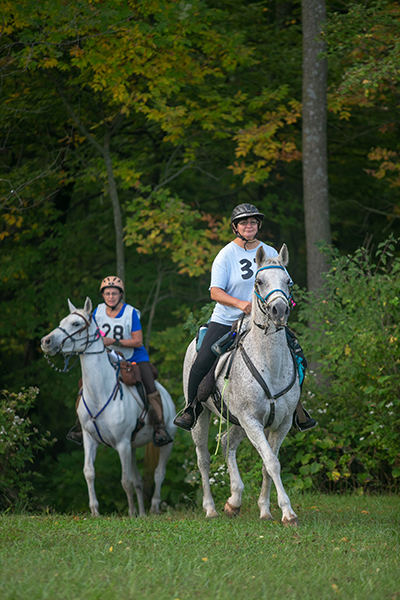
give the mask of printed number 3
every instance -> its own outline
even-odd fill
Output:
[[[252,277],[254,273],[252,269],[250,268],[252,265],[251,261],[250,261],[246,259],[242,259],[240,262],[241,265],[243,265],[241,269],[242,273],[243,271],[242,278],[245,280],[249,279]]]

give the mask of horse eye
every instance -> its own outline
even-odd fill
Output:
[[[257,278],[255,281],[255,284],[260,285],[262,284],[262,281],[261,280]]]
[[[77,327],[81,324],[79,322],[75,322],[74,324],[73,322],[73,327]]]

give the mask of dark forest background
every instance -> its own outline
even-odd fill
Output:
[[[278,249],[286,242],[290,253],[290,274],[301,291],[307,288],[307,246],[303,197],[302,133],[303,58],[302,16],[307,3],[294,0],[147,1],[37,2],[23,1],[14,6],[2,1],[1,47],[0,248],[0,388],[14,392],[34,385],[40,391],[29,413],[33,426],[57,439],[28,466],[42,476],[34,480],[35,505],[67,510],[87,510],[82,450],[64,438],[75,419],[75,403],[80,375],[79,365],[65,375],[50,369],[40,350],[40,339],[67,314],[67,299],[82,307],[86,296],[99,303],[99,283],[105,276],[118,273],[125,281],[126,301],[141,309],[146,346],[178,408],[182,405],[181,373],[184,351],[193,334],[183,326],[191,313],[200,320],[202,307],[210,301],[208,290],[210,266],[216,253],[231,237],[228,218],[235,205],[247,201],[267,215],[259,238]],[[379,246],[399,237],[399,72],[400,7],[396,1],[320,2],[327,14],[318,35],[327,65],[326,110],[329,195],[330,261],[352,256],[363,246],[369,258],[384,247],[391,261],[397,256],[395,246]],[[320,431],[307,437],[294,431],[287,445],[287,482],[300,488],[316,485],[325,490],[377,488],[380,481],[395,490],[400,463],[398,453],[391,454],[390,462],[357,467],[345,475],[343,457],[361,436],[333,432],[319,391],[310,390],[307,407],[319,410]],[[198,490],[191,437],[179,431],[164,490],[165,499],[172,504],[198,501]],[[102,448],[97,462],[98,494],[102,510],[125,510],[117,454]],[[376,283],[392,299],[397,295],[396,271],[384,273],[393,286]],[[244,447],[242,460],[254,478],[258,465],[250,448]],[[299,302],[290,322],[301,331],[308,319]],[[394,337],[397,314],[384,319],[387,335]],[[385,393],[384,402],[393,402],[399,410],[396,386]],[[350,340],[331,341],[347,355]],[[359,306],[353,315],[359,324],[366,307]],[[325,448],[313,467],[316,448]],[[338,390],[338,402],[347,403],[343,391]],[[396,337],[390,355],[398,357]],[[318,481],[309,476],[321,472],[326,475]],[[368,385],[352,382],[367,394]],[[389,377],[383,366],[377,377]]]

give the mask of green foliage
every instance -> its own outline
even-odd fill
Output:
[[[298,329],[307,358],[318,364],[318,377],[311,370],[305,382],[305,398],[316,410],[321,427],[307,434],[297,434],[286,446],[284,452],[289,453],[290,460],[302,465],[300,471],[307,477],[314,472],[313,483],[325,489],[344,489],[349,488],[379,489],[382,485],[389,489],[398,489],[400,470],[399,439],[400,423],[400,400],[399,377],[400,355],[400,258],[394,255],[398,241],[392,237],[380,244],[374,253],[362,247],[352,255],[342,256],[331,249],[331,269],[326,275],[322,293],[317,296],[303,294]],[[296,451],[296,446],[300,441],[303,446]]]
[[[33,462],[36,454],[51,444],[50,433],[42,434],[33,426],[28,413],[35,403],[36,397],[39,392],[37,388],[31,387],[27,389],[23,387],[19,393],[13,393],[6,390],[1,390],[0,407],[0,510],[8,509],[16,506],[21,507],[29,502],[33,488],[32,483],[32,473],[28,468]]]
[[[173,197],[169,189],[160,189],[148,198],[139,197],[130,202],[127,207],[128,213],[126,224],[126,246],[135,245],[138,254],[158,254],[166,257],[179,267],[179,274],[187,274],[192,277],[201,275],[210,268],[212,261],[220,247],[215,245],[219,240],[218,232],[222,225],[209,215],[194,210],[176,196]],[[200,227],[204,222],[207,227]]]
[[[183,327],[184,329],[188,330],[192,339],[195,336],[200,326],[207,323],[211,317],[216,303],[214,301],[205,305],[195,314],[191,311]]]

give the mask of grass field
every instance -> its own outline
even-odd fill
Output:
[[[302,525],[296,529],[283,527],[279,522],[281,515],[276,503],[272,508],[277,521],[267,523],[258,521],[257,506],[248,507],[240,518],[231,521],[223,515],[218,519],[206,520],[201,510],[189,511],[168,511],[157,517],[134,519],[118,516],[91,518],[88,514],[74,515],[20,515],[6,514],[0,517],[0,600],[87,599],[162,600],[217,599],[309,599],[400,600],[400,504],[397,496],[380,497],[301,495],[292,495],[291,500]]]

